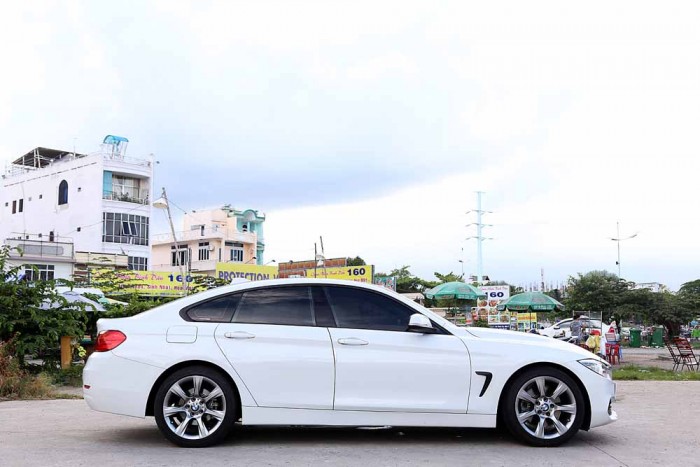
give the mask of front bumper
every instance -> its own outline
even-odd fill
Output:
[[[616,397],[616,383],[610,379],[603,377],[581,365],[577,360],[568,365],[571,370],[580,378],[588,394],[591,412],[590,423],[590,428],[601,426],[614,422],[618,419],[617,413],[613,409],[613,403]]]
[[[98,411],[144,418],[149,394],[153,385],[164,369],[119,357],[111,352],[100,352],[91,354],[86,363],[83,373],[83,392],[84,398],[90,408]]]

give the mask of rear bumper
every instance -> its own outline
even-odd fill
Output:
[[[145,415],[147,400],[154,383],[164,369],[119,357],[111,352],[92,353],[85,366],[83,373],[83,397],[91,409],[98,411],[143,418]]]

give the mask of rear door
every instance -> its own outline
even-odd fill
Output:
[[[332,409],[334,386],[334,364],[333,351],[328,331],[323,327],[317,327],[310,286],[281,286],[279,287],[255,289],[244,292],[241,296],[231,323],[219,325],[215,335],[217,342],[228,360],[238,373],[260,407]]]

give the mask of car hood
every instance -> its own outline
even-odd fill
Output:
[[[572,354],[572,358],[595,358],[594,354],[578,346],[565,342],[536,334],[505,330],[475,327],[465,329],[467,334],[477,338],[495,342],[500,342],[544,348],[548,348],[559,353],[564,352]]]

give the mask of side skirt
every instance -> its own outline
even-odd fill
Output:
[[[242,412],[242,425],[303,425],[326,426],[410,426],[421,427],[425,426],[436,427],[459,427],[496,428],[496,415],[470,414],[390,412],[352,411],[272,408],[244,406]]]

